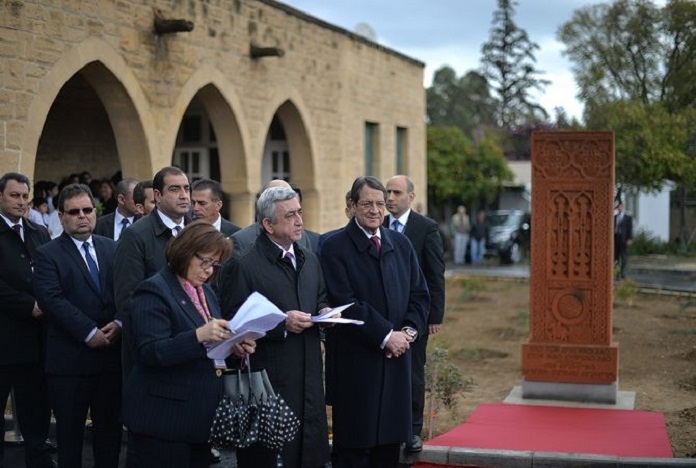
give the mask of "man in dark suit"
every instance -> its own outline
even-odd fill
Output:
[[[48,434],[50,419],[49,399],[43,370],[44,344],[43,313],[36,301],[32,283],[32,261],[36,251],[40,246],[50,241],[50,236],[45,228],[23,218],[25,212],[28,208],[30,184],[27,177],[18,173],[6,173],[0,179],[0,248],[2,263],[0,270],[0,301],[2,308],[0,315],[0,399],[3,409],[13,387],[17,413],[13,416],[19,421],[21,433],[24,439],[25,461],[27,468],[38,468],[56,466],[54,462],[46,452],[45,443]],[[0,467],[2,463],[4,444],[0,444]]]
[[[617,213],[614,218],[614,261],[619,264],[619,270],[618,279],[625,279],[625,270],[627,263],[627,248],[631,245],[633,237],[633,228],[632,217],[626,214],[623,202],[619,201],[617,208]]]
[[[191,195],[192,213],[193,220],[203,220],[211,224],[219,231],[228,237],[240,230],[240,227],[223,218],[220,213],[223,206],[223,194],[219,183],[210,179],[200,179],[193,183]]]
[[[444,279],[445,267],[443,246],[438,226],[436,222],[412,210],[411,206],[415,196],[414,185],[411,179],[404,175],[396,175],[386,183],[387,195],[386,207],[390,214],[385,220],[383,226],[405,234],[412,243],[429,290],[431,299],[426,332],[411,345],[412,353],[412,386],[413,438],[406,446],[408,452],[418,452],[422,450],[422,441],[420,436],[423,426],[425,387],[424,367],[426,362],[428,336],[439,332],[443,321],[444,313],[445,290]]]
[[[328,309],[326,290],[320,266],[316,257],[297,243],[303,234],[302,212],[297,193],[288,187],[277,187],[264,190],[257,203],[263,232],[252,246],[226,264],[220,278],[224,318],[230,319],[252,292],[260,292],[288,315],[287,319],[257,342],[256,354],[253,359],[254,366],[265,368],[275,391],[281,394],[302,424],[301,434],[285,445],[282,452],[283,466],[287,468],[317,468],[325,466],[329,455],[327,422],[322,383],[322,362],[319,327],[313,324],[311,317]],[[239,468],[276,467],[276,452],[259,446],[236,450]]]
[[[116,241],[92,233],[97,220],[91,191],[87,185],[73,184],[64,187],[59,196],[58,209],[64,234],[36,250],[34,287],[38,303],[48,319],[48,329],[45,366],[56,424],[59,466],[78,468],[82,466],[82,454],[85,422],[89,411],[92,422],[93,446],[96,467],[118,468],[122,428],[121,417],[121,353],[120,346],[121,328],[115,308],[113,294],[113,266],[116,250]]]
[[[378,179],[368,176],[356,179],[351,189],[354,217],[342,230],[324,240],[320,259],[330,301],[332,305],[355,304],[341,313],[344,317],[365,321],[363,326],[341,325],[326,330],[327,396],[333,408],[333,440],[335,468],[362,466],[395,468],[398,464],[400,444],[412,441],[411,392],[411,354],[408,347],[424,332],[430,304],[428,290],[413,247],[404,235],[381,227],[386,203],[386,189]]]
[[[116,186],[117,202],[117,209],[112,213],[101,216],[97,221],[94,233],[95,234],[118,241],[124,231],[132,225],[137,219],[137,210],[134,202],[133,193],[138,181],[132,178],[127,178],[120,181]]]
[[[129,315],[133,292],[142,281],[152,276],[166,266],[165,249],[170,239],[183,229],[190,206],[190,188],[188,178],[181,169],[174,167],[165,167],[157,172],[153,179],[153,190],[157,207],[148,215],[142,218],[126,231],[118,244],[114,269],[115,280],[114,289],[116,307],[123,321],[122,358],[123,380],[127,381],[128,376],[134,364],[134,351],[129,330]],[[129,438],[129,444],[127,466],[133,466],[135,453],[131,447]]]

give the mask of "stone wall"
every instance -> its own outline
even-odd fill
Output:
[[[179,126],[190,101],[200,96],[218,136],[222,185],[230,197],[237,224],[251,222],[253,198],[261,183],[261,162],[266,135],[274,114],[283,119],[293,164],[292,179],[303,188],[308,227],[322,231],[344,224],[343,195],[355,177],[364,173],[364,126],[367,121],[379,124],[379,146],[374,175],[387,179],[395,170],[396,126],[408,129],[406,167],[416,184],[420,201],[426,202],[425,144],[423,64],[272,0],[213,0],[208,2],[109,0],[45,2],[15,0],[0,3],[0,172],[18,170],[32,176],[49,176],[74,165],[75,142],[61,145],[59,140],[42,139],[53,103],[65,92],[64,86],[76,73],[91,86],[104,107],[101,116],[107,115],[113,134],[110,144],[106,136],[93,135],[105,157],[97,162],[91,153],[78,161],[97,177],[110,175],[115,151],[124,175],[147,179],[160,167],[170,164]],[[195,25],[193,31],[157,36],[152,30],[156,13],[166,18],[191,20]],[[252,59],[250,44],[283,48],[284,56]],[[58,120],[66,125],[79,109],[67,108]],[[71,133],[58,132],[72,141]]]

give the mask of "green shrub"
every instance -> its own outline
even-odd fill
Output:
[[[463,277],[459,280],[459,284],[461,292],[460,299],[462,301],[469,301],[477,298],[479,295],[487,290],[487,284],[485,279],[481,277],[467,276],[468,277]]]

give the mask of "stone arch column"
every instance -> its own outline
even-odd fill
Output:
[[[253,207],[254,197],[249,195],[247,160],[248,131],[243,118],[238,118],[242,113],[242,106],[233,86],[220,71],[209,65],[203,65],[193,74],[182,88],[174,107],[170,127],[165,131],[163,159],[159,162],[163,165],[169,165],[176,143],[177,133],[187,107],[197,95],[206,109],[216,134],[220,164],[221,182],[223,189],[229,196],[230,211],[234,214],[233,221],[243,226],[252,221],[254,214]]]
[[[95,90],[105,108],[110,120],[116,141],[121,167],[124,175],[145,179],[152,178],[152,155],[157,153],[156,139],[148,133],[156,130],[153,119],[149,111],[148,102],[136,78],[120,55],[106,43],[96,38],[91,38],[82,42],[62,56],[51,68],[42,81],[42,85],[29,109],[25,131],[22,142],[22,152],[19,170],[27,174],[34,174],[39,140],[51,106],[65,83],[78,72],[82,72],[85,78]]]

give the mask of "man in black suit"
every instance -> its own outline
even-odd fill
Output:
[[[24,441],[26,467],[39,468],[54,466],[54,462],[46,452],[45,445],[50,423],[50,407],[43,368],[44,344],[43,313],[36,301],[32,283],[32,261],[36,251],[40,246],[50,241],[50,236],[45,228],[22,217],[28,208],[30,184],[27,177],[18,173],[8,173],[0,177],[0,248],[2,263],[0,270],[0,302],[2,306],[0,313],[0,400],[3,408],[13,387],[18,420]],[[0,444],[0,466],[2,466],[3,444]]]
[[[391,178],[386,185],[388,196],[386,202],[386,207],[390,214],[385,218],[383,226],[404,234],[409,238],[416,252],[421,270],[426,280],[431,299],[426,332],[412,344],[412,394],[413,440],[405,446],[408,452],[418,452],[422,450],[422,441],[420,436],[423,426],[424,402],[425,392],[424,368],[426,361],[426,352],[428,336],[439,332],[443,321],[445,293],[444,280],[445,267],[443,246],[437,223],[411,209],[415,196],[414,185],[411,179],[404,175],[398,175]]]
[[[88,185],[72,184],[64,187],[59,196],[58,209],[64,234],[36,250],[34,287],[38,303],[48,319],[45,369],[48,376],[48,385],[56,421],[59,466],[78,468],[82,466],[82,454],[85,422],[89,411],[92,422],[93,448],[96,467],[118,467],[122,428],[121,417],[121,325],[115,309],[113,293],[113,266],[116,250],[116,241],[92,233],[97,221],[93,198]]]
[[[219,214],[223,206],[223,194],[219,183],[210,179],[200,179],[193,183],[191,196],[192,212],[192,216],[194,220],[203,220],[214,226],[219,231],[227,237],[229,237],[241,228],[225,219]]]
[[[106,237],[118,241],[124,231],[132,225],[137,219],[137,210],[134,202],[133,193],[138,181],[132,178],[127,178],[120,181],[116,186],[117,202],[117,209],[112,213],[101,216],[96,223],[94,234]]]
[[[412,441],[411,388],[411,344],[425,332],[429,302],[428,289],[412,245],[404,235],[382,227],[387,193],[383,184],[375,177],[367,176],[355,180],[351,189],[354,218],[340,231],[324,240],[320,259],[331,305],[354,304],[342,312],[343,317],[365,321],[362,326],[340,325],[326,330],[327,399],[332,404],[334,464],[336,468],[359,466],[394,468],[398,465],[400,444]]]
[[[617,213],[614,218],[614,261],[619,264],[619,270],[618,279],[625,279],[625,270],[627,263],[627,248],[631,245],[633,237],[633,230],[632,217],[626,214],[623,202],[619,201],[617,208]]]
[[[130,328],[129,317],[132,293],[142,281],[152,276],[166,266],[165,249],[170,239],[183,229],[190,206],[190,188],[188,178],[181,169],[169,166],[159,170],[153,178],[153,190],[157,207],[148,215],[142,218],[126,231],[118,244],[114,269],[114,290],[116,306],[123,321],[122,358],[123,380],[127,381],[128,376],[134,364],[134,351],[129,333]],[[129,445],[127,466],[135,466],[136,461],[131,458],[137,456]]]

